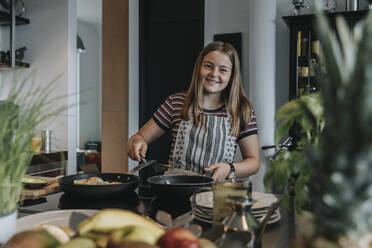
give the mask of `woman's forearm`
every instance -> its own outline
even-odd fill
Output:
[[[234,162],[233,164],[235,168],[235,173],[236,177],[247,177],[254,174],[258,172],[260,167],[260,163],[259,159],[252,157],[244,159],[240,162]]]

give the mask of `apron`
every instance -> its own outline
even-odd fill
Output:
[[[180,123],[176,138],[173,154],[173,161],[175,166],[184,169],[204,174],[203,168],[215,163],[224,162],[233,162],[237,146],[236,137],[229,135],[231,128],[231,117],[222,117],[203,113],[205,114],[200,114],[200,122],[197,127],[193,125],[192,119],[187,121],[183,120]]]

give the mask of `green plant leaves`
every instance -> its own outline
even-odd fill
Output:
[[[35,75],[35,70],[30,75],[22,80],[14,74],[13,82],[6,82],[11,84],[9,92],[6,96],[6,100],[1,102],[0,107],[0,196],[8,195],[0,200],[0,215],[11,212],[16,209],[16,205],[19,199],[20,193],[22,186],[21,180],[27,169],[34,152],[30,147],[30,141],[35,136],[37,126],[52,120],[68,108],[68,106],[63,104],[54,104],[59,100],[66,97],[62,96],[51,98],[52,93],[60,76],[59,76],[45,87],[37,86]]]
[[[285,136],[294,123],[299,124],[301,132],[307,135],[309,140],[313,134],[310,133],[313,132],[320,133],[323,129],[325,124],[324,117],[324,113],[320,95],[317,92],[316,94],[306,95],[300,97],[300,98],[290,101],[281,107],[278,111],[276,115],[276,120],[280,120],[282,121],[279,125],[276,130],[275,137],[275,142],[278,143],[281,138]]]

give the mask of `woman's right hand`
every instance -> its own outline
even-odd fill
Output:
[[[133,160],[140,161],[140,156],[145,157],[147,149],[147,144],[143,137],[137,133],[138,134],[133,135],[128,141],[127,150],[128,148],[128,156]]]

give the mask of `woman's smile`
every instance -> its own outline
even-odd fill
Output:
[[[228,56],[223,53],[219,51],[212,51],[204,57],[200,73],[201,77],[204,79],[203,86],[206,93],[221,93],[227,86],[231,76],[232,64]]]
[[[214,84],[219,84],[220,82],[219,81],[207,78],[206,81],[208,83],[213,85]]]

